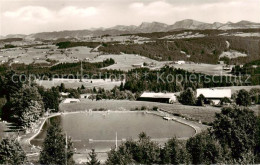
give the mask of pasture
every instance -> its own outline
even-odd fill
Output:
[[[173,67],[189,71],[189,72],[193,72],[206,74],[211,75],[228,75],[229,73],[228,71],[224,71],[223,69],[223,65],[210,64],[206,64],[200,63],[202,64],[174,64],[172,65]]]
[[[36,83],[46,88],[52,88],[50,87],[60,86],[61,83],[64,83],[65,87],[68,88],[73,88],[75,89],[79,87],[79,89],[82,85],[86,88],[94,88],[94,87],[98,89],[100,86],[100,88],[104,88],[106,90],[110,90],[114,88],[116,86],[120,86],[121,82],[122,81],[111,81],[111,79],[104,79],[106,80],[100,79],[83,79],[81,83],[79,79],[55,79],[51,80],[36,80]]]
[[[82,60],[91,60],[95,58],[98,54],[98,52],[91,52],[92,48],[84,47],[75,47],[67,49],[57,49],[57,47],[52,45],[50,45],[50,47],[46,46],[46,48],[37,48],[33,47],[27,48],[21,48],[3,49],[0,53],[0,62],[5,61],[3,62],[8,62],[8,60],[12,60],[13,63],[22,63],[26,64],[37,63],[47,63],[48,65],[47,59],[55,60],[61,63],[63,62],[67,62],[69,63],[74,62],[78,62]]]
[[[112,65],[105,68],[103,69],[113,69],[127,71],[135,68],[131,65],[138,64],[143,64],[144,62],[148,63],[152,63],[156,66],[154,67],[160,67],[164,66],[165,63],[168,63],[166,62],[161,62],[154,60],[151,59],[143,56],[132,54],[122,54],[118,55],[112,54],[108,54],[110,55],[101,55],[97,57],[93,60],[90,62],[100,62],[110,58],[114,59],[116,63]]]
[[[220,56],[219,57],[219,58],[226,57],[230,59],[241,57],[246,57],[247,55],[247,54],[239,52],[234,50],[229,50],[231,51],[226,51],[222,52]]]

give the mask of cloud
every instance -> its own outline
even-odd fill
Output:
[[[97,13],[97,9],[94,7],[80,8],[73,6],[69,6],[67,7],[66,7],[62,9],[58,12],[58,15],[62,17],[71,16],[81,16],[83,17],[96,15]]]
[[[144,4],[139,2],[135,2],[131,4],[130,5],[129,7],[133,9],[139,9],[145,6],[144,5]]]
[[[11,33],[32,33],[44,31],[72,30],[77,29],[84,29],[102,27],[111,27],[119,24],[122,25],[138,25],[142,22],[150,22],[155,21],[170,24],[183,19],[193,19],[209,23],[217,21],[222,23],[229,21],[236,22],[242,20],[247,20],[256,22],[260,22],[260,0],[176,0],[105,0],[97,0],[85,1],[81,0],[77,1],[69,0],[48,1],[32,0],[28,1],[20,0],[4,0],[3,2],[0,0],[1,9],[0,12],[0,33],[5,35]]]
[[[46,23],[56,21],[63,19],[68,19],[68,17],[74,17],[72,18],[79,17],[86,17],[93,16],[97,14],[97,9],[94,7],[81,8],[73,6],[68,6],[61,9],[55,12],[50,10],[45,7],[37,6],[28,6],[20,8],[18,10],[14,11],[7,11],[3,13],[3,17],[4,16],[11,19],[18,19],[21,21],[32,22],[32,23],[36,21],[36,23]]]
[[[144,15],[148,15],[153,16],[151,15],[161,16],[167,14],[172,11],[173,8],[172,5],[166,2],[162,1],[154,1],[156,2],[152,2],[146,5],[145,5],[142,3],[134,3],[130,4],[130,9],[132,9],[137,10],[135,11],[140,13],[138,14]]]
[[[53,13],[46,8],[45,7],[35,6],[25,6],[27,7],[23,7],[15,11],[7,11],[3,13],[4,16],[8,18],[17,19],[25,21],[29,21],[44,22],[48,21],[49,19],[53,17]]]

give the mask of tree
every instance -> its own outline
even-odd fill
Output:
[[[7,72],[3,77],[2,79],[1,77],[1,84],[0,91],[1,89],[0,93],[4,95],[5,95],[5,96],[7,100],[7,102],[9,102],[11,97],[11,95],[12,95],[17,92],[21,87],[22,89],[22,85],[23,85],[19,79],[19,77],[18,76],[14,76],[17,74],[13,71],[9,71],[11,72]]]
[[[124,85],[122,81],[119,88],[121,92],[122,91],[124,90]]]
[[[69,94],[70,92],[69,97],[72,98],[80,98],[80,92],[79,94],[78,90],[74,89],[69,89]]]
[[[56,90],[58,89],[53,87],[50,89],[46,89],[48,90],[44,91],[42,95],[44,104],[45,110],[50,109],[54,109],[54,112],[58,112],[59,110],[59,101],[60,95],[58,90]]]
[[[181,92],[179,99],[180,102],[185,105],[194,105],[195,103],[195,95],[193,90],[191,89],[193,88],[187,88],[185,91]]]
[[[98,94],[96,96],[96,101],[101,100],[102,100],[102,95]]]
[[[143,164],[154,164],[159,162],[160,154],[160,149],[157,143],[151,141],[150,137],[148,136],[143,132],[139,134],[139,139],[137,143],[137,148],[133,154],[133,159],[137,162]]]
[[[97,91],[95,87],[93,89],[93,93],[97,93]]]
[[[66,89],[64,83],[61,83],[59,89],[60,92],[65,92]]]
[[[82,84],[81,89],[86,89],[84,85],[83,86]]]
[[[206,131],[195,136],[196,137],[191,137],[187,142],[186,147],[188,152],[191,156],[191,164],[212,164],[221,163],[222,161],[222,149],[220,144],[214,138],[209,135],[209,132]]]
[[[257,129],[256,125],[257,123],[257,119],[255,115],[254,116],[254,112],[246,108],[242,109],[237,107],[231,108],[233,107],[226,107],[222,109],[221,113],[216,114],[216,118],[212,125],[212,130],[211,130],[213,134],[219,141],[223,148],[228,147],[231,151],[231,155],[232,159],[237,160],[242,160],[243,158],[243,154],[248,153],[253,151],[256,145],[257,137],[256,139]]]
[[[132,157],[131,148],[132,148],[132,144],[136,144],[134,143],[136,142],[128,141],[127,142],[119,146],[117,151],[115,148],[108,152],[108,159],[107,159],[105,164],[109,165],[113,165],[117,164],[124,165],[133,164],[135,162]],[[126,144],[131,144],[130,146]]]
[[[28,128],[31,127],[31,124],[38,120],[41,115],[43,114],[44,110],[44,106],[42,100],[42,98],[38,91],[37,87],[24,84],[18,91],[10,96],[10,100],[7,103],[3,108],[3,116],[7,121],[11,121],[24,128]]]
[[[225,97],[221,99],[220,102],[221,105],[228,104],[232,103],[231,102],[231,100],[227,97]]]
[[[5,98],[1,98],[0,96],[0,118],[2,118],[2,108],[6,103],[6,99]]]
[[[93,148],[89,154],[89,162],[87,162],[87,165],[100,165],[100,161],[98,161],[97,156],[97,154],[96,154],[94,149]]]
[[[255,104],[260,104],[260,89],[258,88],[252,88],[249,92],[250,95],[252,100]]]
[[[196,105],[199,106],[204,106],[205,98],[203,94],[200,94],[198,98],[197,97],[197,101]]]
[[[25,164],[27,160],[26,158],[26,154],[25,153],[18,142],[16,140],[10,139],[2,139],[2,141],[0,143],[0,164],[4,164],[19,165]]]
[[[165,145],[164,148],[161,149],[160,154],[160,164],[189,164],[189,161],[186,149],[184,145],[179,141],[175,138],[171,138]]]
[[[40,161],[39,159],[40,164],[54,164],[65,165],[67,161],[67,163],[69,165],[74,164],[73,157],[73,148],[72,144],[71,139],[68,139],[66,143],[66,138],[63,133],[62,130],[57,122],[55,122],[48,128],[46,137],[43,143],[42,150],[40,153]]]
[[[251,98],[249,94],[249,92],[248,92],[244,89],[242,89],[238,92],[236,100],[236,104],[242,106],[250,106],[251,104]]]
[[[260,162],[260,116],[258,116],[257,121],[257,131],[255,139],[256,139],[256,146],[255,150],[256,158],[256,162],[254,162],[259,164]]]
[[[118,150],[112,149],[108,154],[108,158],[106,162],[106,164],[125,164],[125,165],[133,163],[144,164],[155,164],[160,162],[160,149],[158,144],[154,142],[152,142],[149,136],[148,136],[144,133],[140,133],[139,136],[139,140],[136,142],[130,140],[122,144],[118,147]]]

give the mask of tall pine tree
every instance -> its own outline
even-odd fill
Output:
[[[73,157],[73,148],[72,144],[71,139],[67,139],[69,140],[66,142],[66,138],[62,130],[57,122],[53,122],[53,124],[48,128],[46,137],[43,144],[42,150],[40,154],[40,161],[39,159],[40,164],[46,164],[44,165],[50,164],[69,165],[74,164]]]
[[[3,139],[0,143],[0,164],[20,165],[25,164],[27,159],[26,160],[26,155],[19,143],[16,140],[12,139]]]
[[[97,154],[96,154],[94,149],[93,148],[89,154],[89,155],[88,159],[89,157],[89,162],[87,162],[87,165],[100,165],[100,161],[98,161],[97,156]]]

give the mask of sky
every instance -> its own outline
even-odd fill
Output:
[[[237,22],[242,20],[246,20],[260,23],[260,0],[0,0],[0,35],[15,34],[30,34],[40,32],[46,32],[68,30],[78,30],[105,27],[112,27],[116,25],[139,25],[143,22],[151,22],[155,21],[169,24],[173,24],[177,21],[185,19],[192,19],[208,23],[219,22],[225,23],[229,21],[233,22]]]

